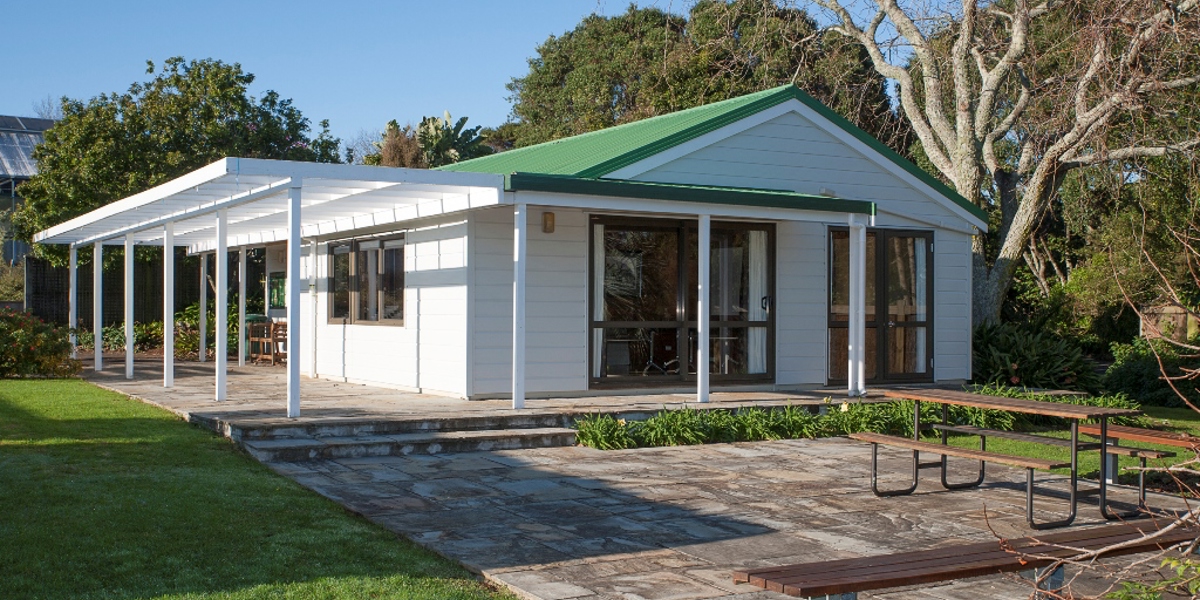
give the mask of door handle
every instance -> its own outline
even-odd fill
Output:
[[[766,311],[770,311],[771,297],[769,296],[763,296],[761,299],[761,309]]]
[[[896,322],[894,321],[888,321],[887,325],[889,328],[893,328],[896,326]]]

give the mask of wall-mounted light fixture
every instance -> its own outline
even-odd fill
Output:
[[[554,233],[555,229],[555,213],[551,212],[542,212],[542,232],[549,234]]]

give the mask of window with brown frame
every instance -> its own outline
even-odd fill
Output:
[[[331,243],[329,249],[329,320],[347,323],[402,325],[404,321],[404,237],[369,239]]]

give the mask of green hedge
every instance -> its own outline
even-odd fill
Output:
[[[73,375],[80,370],[80,363],[70,357],[71,348],[67,329],[58,328],[28,314],[8,309],[0,309],[0,377],[6,378],[21,377],[64,377]]]
[[[1110,391],[1122,393],[1134,398],[1143,404],[1173,407],[1185,406],[1183,402],[1163,376],[1163,369],[1169,375],[1178,376],[1183,373],[1182,368],[1200,368],[1200,360],[1188,357],[1181,357],[1172,345],[1160,340],[1153,342],[1154,346],[1147,339],[1139,338],[1130,344],[1114,344],[1110,347],[1115,361],[1104,374],[1104,387]],[[1175,380],[1176,387],[1192,401],[1200,400],[1200,393],[1194,380]]]
[[[579,444],[605,450],[712,443],[831,437],[866,431],[911,437],[913,433],[913,403],[909,401],[874,403],[848,402],[838,403],[826,398],[826,411],[820,415],[811,413],[806,407],[791,405],[779,409],[743,408],[734,410],[685,408],[677,410],[664,410],[644,421],[629,421],[604,414],[586,416],[575,423]],[[948,415],[950,422],[990,429],[1010,430],[1037,427],[1065,427],[1066,420],[967,407],[949,406]],[[1080,397],[1048,396],[1009,387],[989,386],[974,389],[986,395],[1027,398],[1044,401],[1137,409],[1138,405],[1123,396]],[[923,402],[921,416],[924,423],[941,422],[941,405]],[[1113,423],[1140,424],[1136,419],[1114,419]]]

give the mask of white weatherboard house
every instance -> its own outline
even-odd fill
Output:
[[[83,247],[100,256],[104,245],[186,246],[191,253],[218,253],[265,246],[275,282],[287,277],[279,315],[288,325],[288,415],[299,415],[300,374],[470,399],[508,397],[520,408],[526,397],[624,393],[634,390],[694,389],[703,402],[711,387],[756,386],[762,389],[844,385],[852,395],[864,392],[866,383],[960,381],[971,375],[971,237],[987,226],[985,213],[791,85],[626,125],[426,171],[394,168],[229,158],[41,232],[35,241]],[[218,332],[215,397],[224,400],[227,350]],[[216,261],[217,307],[226,303],[226,261]],[[172,385],[172,353],[168,347],[163,384]],[[166,261],[167,299],[171,303],[173,261]],[[72,321],[79,310],[72,284]],[[228,326],[219,310],[217,332]],[[133,376],[130,347],[125,368]]]

